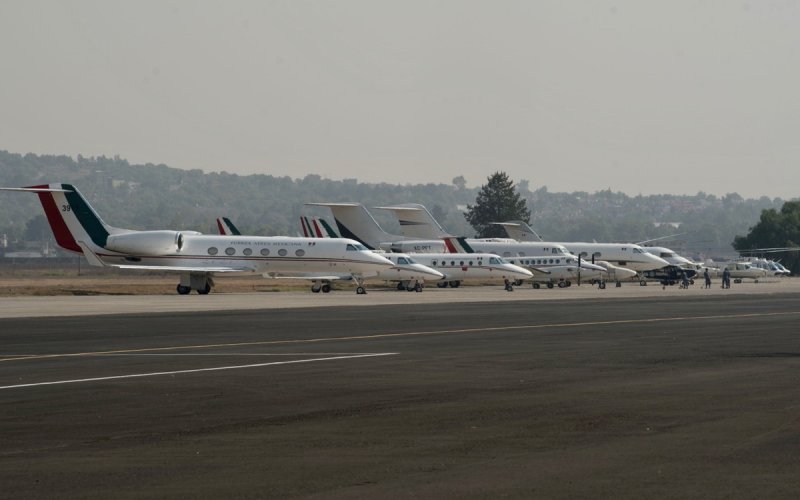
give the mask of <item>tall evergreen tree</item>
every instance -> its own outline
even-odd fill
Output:
[[[529,222],[531,215],[525,201],[515,189],[513,181],[503,172],[497,172],[488,177],[488,183],[482,186],[477,196],[475,205],[467,205],[466,219],[477,232],[477,236],[482,238],[493,237],[503,237],[507,235],[502,227],[490,223],[517,220]]]
[[[751,227],[748,235],[735,237],[733,246],[736,250],[743,251],[754,249],[768,249],[786,248],[788,251],[771,253],[769,257],[780,261],[796,275],[800,270],[800,260],[797,249],[800,244],[800,201],[789,201],[784,204],[779,212],[774,209],[763,210],[759,221],[755,226]]]

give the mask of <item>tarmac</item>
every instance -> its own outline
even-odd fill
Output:
[[[372,291],[364,297],[345,291],[327,295],[296,292],[228,295],[1,298],[0,337],[0,498],[244,497],[249,498],[496,498],[655,497],[710,498],[795,497],[799,490],[800,338],[797,334],[800,294],[794,279],[774,283],[744,284],[729,290],[628,285],[604,290],[586,286],[549,290],[487,288],[429,289],[422,293]]]

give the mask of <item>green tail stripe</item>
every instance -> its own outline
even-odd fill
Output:
[[[333,238],[338,238],[337,234],[327,222],[323,219],[318,219],[320,223],[324,228],[328,234],[328,237]]]
[[[106,244],[109,234],[103,223],[84,199],[71,184],[63,184],[60,186],[68,192],[64,193],[69,205],[70,209],[74,214],[83,228],[92,240],[94,244],[104,248]]]
[[[238,229],[229,218],[223,216],[223,220],[226,225],[233,235],[241,235],[241,233]]]
[[[475,253],[475,251],[467,242],[465,237],[460,237],[459,236],[458,241],[465,251],[467,253]]]

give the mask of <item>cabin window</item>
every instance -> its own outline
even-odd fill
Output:
[[[451,261],[450,265],[453,266],[455,266],[455,261]]]
[[[460,266],[464,266],[464,261],[460,261]]]
[[[553,259],[549,259],[549,263],[552,264],[554,263],[554,260]]]
[[[249,256],[252,255],[252,249],[248,248],[245,248],[242,252],[245,256]]]
[[[235,250],[233,247],[229,247],[225,249],[225,253],[230,256],[234,255],[235,254]]]
[[[556,264],[560,264],[560,259],[556,259],[555,262]]]
[[[297,249],[295,253],[296,256],[301,257],[305,255],[305,251],[302,249]]]
[[[210,247],[207,252],[208,252],[209,255],[217,255],[218,253],[218,249],[215,247]]]
[[[473,266],[473,261],[469,261],[468,265],[471,266]]]
[[[437,264],[437,260],[433,260],[432,263],[433,266],[436,266]]]
[[[260,252],[262,256],[267,256],[270,254],[270,250],[266,248],[262,248]]]
[[[278,250],[278,255],[284,257],[282,256],[286,256],[288,252],[287,251],[287,250],[282,248]]]

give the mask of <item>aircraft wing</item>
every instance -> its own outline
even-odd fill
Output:
[[[256,270],[251,267],[225,267],[221,266],[217,267],[187,266],[156,266],[134,265],[129,265],[105,263],[104,266],[122,269],[135,269],[154,270],[169,271],[192,272],[222,273],[229,272],[252,272]]]
[[[122,269],[137,269],[187,272],[212,272],[216,273],[233,272],[250,272],[255,271],[255,268],[247,266],[210,266],[205,267],[201,266],[156,266],[128,264],[115,264],[104,261],[83,241],[76,241],[83,251],[85,257],[90,265],[100,267],[112,267]]]
[[[546,269],[529,266],[523,266],[524,268],[529,270],[530,271],[535,275],[533,276],[544,276],[549,275],[552,273]]]
[[[268,277],[276,279],[301,279],[306,280],[325,281],[348,280],[353,280],[352,275],[313,275],[310,274],[306,275],[296,275],[292,276],[286,275],[267,275]]]

